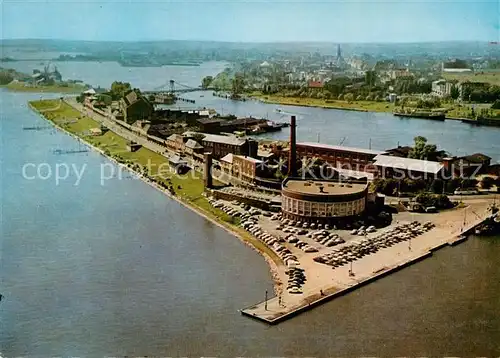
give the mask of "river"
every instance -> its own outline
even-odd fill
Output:
[[[292,106],[283,106],[275,104],[266,104],[255,100],[243,102],[214,97],[211,93],[196,92],[182,95],[182,97],[196,100],[196,106],[203,106],[216,109],[220,113],[267,118],[278,122],[289,121],[290,115],[297,115],[297,141],[304,141],[319,142],[330,144],[342,144],[348,146],[381,150],[397,147],[398,145],[412,145],[414,136],[425,136],[430,143],[437,144],[439,149],[443,149],[454,155],[464,155],[476,153],[483,153],[491,157],[493,162],[500,162],[500,128],[494,127],[479,127],[453,120],[439,121],[420,119],[401,119],[388,113],[363,112]],[[283,130],[258,137],[284,140],[288,140],[289,130]],[[179,108],[184,105],[180,101]]]
[[[176,356],[180,355],[205,356],[391,356],[412,355],[497,356],[500,352],[500,272],[498,268],[500,238],[472,238],[464,244],[438,252],[433,257],[277,326],[270,327],[241,316],[237,310],[262,300],[272,285],[267,265],[261,257],[229,234],[142,182],[125,175],[100,185],[100,167],[109,161],[95,152],[55,156],[53,149],[77,149],[81,146],[73,139],[55,130],[25,131],[23,126],[43,126],[47,123],[27,108],[26,101],[40,97],[34,94],[12,93],[0,89],[1,107],[0,129],[1,137],[0,163],[1,234],[0,291],[5,297],[0,304],[0,351],[3,356]],[[85,170],[79,185],[75,186],[76,174],[56,185],[54,178],[31,180],[23,179],[22,165],[47,163],[45,170],[63,162]]]

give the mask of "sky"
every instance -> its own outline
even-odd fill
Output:
[[[463,40],[500,41],[500,1],[415,1],[400,0],[384,1],[367,0],[363,1],[294,1],[261,1],[253,0],[207,1],[186,0],[170,1],[110,0],[106,1],[88,0],[75,1],[71,0],[0,0],[1,21],[0,38],[31,38],[106,41],[177,40],[197,40],[243,42],[300,42],[305,41],[357,43],[376,42],[410,42]]]

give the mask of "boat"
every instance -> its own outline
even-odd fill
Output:
[[[440,112],[420,111],[415,111],[407,113],[394,111],[393,114],[394,116],[412,118],[418,118],[435,120],[444,121],[446,116],[444,112]]]

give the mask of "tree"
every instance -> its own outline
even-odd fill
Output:
[[[349,102],[353,101],[354,97],[355,96],[351,93],[347,93],[344,97],[344,100]]]
[[[414,147],[410,150],[409,154],[409,158],[426,160],[435,161],[437,160],[439,156],[441,156],[445,153],[441,151],[437,152],[437,146],[433,144],[428,144],[426,138],[421,136],[414,137],[414,143],[415,143]]]
[[[125,94],[131,90],[131,84],[127,82],[122,82],[116,81],[112,83],[110,93],[114,101],[115,100],[122,98]]]
[[[450,92],[450,94],[451,98],[455,100],[458,99],[458,98],[460,94],[458,87],[456,85],[452,85]]]
[[[192,136],[193,140],[194,140],[199,143],[201,143],[201,142],[205,137],[206,136],[201,133],[194,133]]]
[[[500,100],[497,99],[492,105],[490,108],[493,109],[500,109]]]
[[[7,72],[2,71],[1,73],[0,71],[0,85],[4,85],[8,84],[13,81],[14,77],[10,74]]]
[[[206,89],[207,88],[211,85],[214,79],[213,76],[207,76],[202,79],[202,88]]]
[[[372,70],[365,72],[365,84],[369,86],[370,88],[374,86],[376,81],[376,72]]]
[[[488,176],[484,176],[481,181],[481,187],[484,189],[490,189],[493,185],[495,181],[492,177]]]
[[[236,73],[232,81],[232,95],[234,96],[238,96],[243,92],[245,84],[244,83],[244,79],[243,74],[239,73]]]
[[[463,178],[461,182],[461,187],[465,189],[475,189],[477,186],[478,182],[476,179],[472,178]]]
[[[436,194],[443,193],[444,191],[444,183],[442,179],[437,178],[433,180],[433,181],[431,184],[431,191]]]

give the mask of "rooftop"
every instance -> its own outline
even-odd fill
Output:
[[[183,139],[184,137],[182,135],[176,134],[171,134],[167,139],[167,140],[172,141],[184,140]]]
[[[202,141],[210,142],[219,143],[238,146],[244,145],[246,142],[246,140],[238,138],[234,136],[229,136],[210,134],[207,133],[193,132],[188,131],[188,132],[183,133],[183,135],[188,137],[193,135],[197,133],[204,135],[204,137]]]
[[[351,170],[339,168],[334,168],[334,170],[344,177],[358,179],[363,179],[365,178],[371,181],[372,180],[374,179],[374,174],[366,172],[360,171]]]
[[[460,159],[465,159],[471,162],[480,163],[481,163],[485,161],[491,160],[491,157],[481,153],[477,153],[473,154],[461,157]]]
[[[260,150],[260,148],[257,153],[257,156],[260,158],[264,158],[266,159],[273,156],[273,153],[269,151],[264,150]]]
[[[187,165],[187,161],[178,155],[176,154],[169,157],[169,162],[174,165]]]
[[[384,167],[388,167],[393,168],[413,171],[425,173],[429,173],[436,174],[443,168],[443,164],[436,162],[424,160],[406,158],[391,156],[383,155],[379,155],[374,158],[374,165]]]
[[[311,142],[301,142],[296,144],[298,145],[296,146],[306,146],[318,148],[323,149],[327,149],[339,151],[359,153],[365,154],[378,155],[382,154],[385,152],[375,150],[359,148],[343,146],[335,145],[324,144]]]
[[[256,163],[257,164],[262,163],[262,160],[258,159],[248,156],[238,155],[234,155],[234,157],[238,158],[252,162]]]
[[[187,148],[196,149],[203,149],[203,146],[202,146],[194,140],[193,139],[189,139],[186,143],[185,145]]]
[[[292,179],[284,182],[282,186],[291,192],[321,195],[335,195],[357,193],[362,191],[366,189],[367,185],[368,184],[348,183],[325,181]]]
[[[196,120],[198,123],[205,124],[210,124],[219,123],[220,125],[221,120],[219,119],[204,118],[200,118]]]
[[[228,154],[219,160],[227,163],[233,163],[233,154],[230,153]]]

